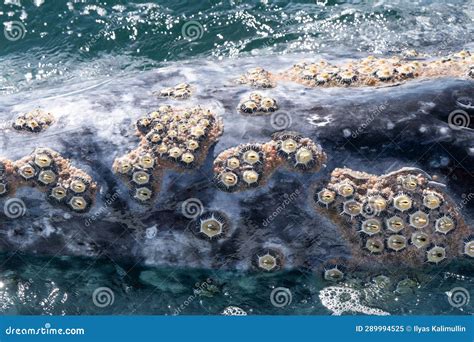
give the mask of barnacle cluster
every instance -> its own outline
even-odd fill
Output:
[[[241,84],[246,84],[251,86],[255,88],[271,88],[275,87],[275,82],[272,76],[269,72],[264,69],[260,67],[256,67],[248,70],[245,74],[240,76],[237,82]]]
[[[96,189],[96,185],[88,174],[81,170],[71,166],[68,160],[60,156],[60,154],[48,148],[37,148],[32,154],[14,162],[3,160],[0,163],[1,168],[0,173],[2,195],[13,194],[18,187],[25,186],[36,187],[48,194],[48,200],[55,204],[60,204],[68,207],[72,210],[78,212],[84,212],[88,210],[93,202]]]
[[[160,97],[166,98],[181,99],[185,99],[189,98],[192,94],[192,86],[186,83],[181,83],[173,87],[169,87],[161,89],[157,94]]]
[[[307,171],[318,171],[322,166],[326,160],[326,155],[318,144],[314,143],[311,139],[304,137],[298,133],[292,132],[280,132],[273,135],[271,141],[263,144],[245,144],[225,150],[217,156],[214,162],[214,171],[216,184],[221,190],[232,192],[257,187],[267,178],[271,175],[274,170],[284,163],[292,169]]]
[[[239,111],[246,114],[264,114],[274,112],[278,109],[278,106],[276,100],[272,98],[263,96],[259,93],[254,92],[250,94],[248,98],[239,103],[238,108]]]
[[[240,77],[240,83],[248,84],[254,87],[275,87],[275,80],[291,81],[313,87],[320,86],[330,87],[345,86],[378,86],[396,84],[413,78],[427,78],[447,76],[462,77],[474,77],[474,55],[465,50],[444,57],[433,59],[414,60],[406,56],[385,58],[380,58],[372,56],[357,60],[352,60],[340,65],[333,64],[325,60],[320,60],[313,62],[300,62],[294,65],[290,69],[279,74],[273,74],[261,68],[255,68],[248,71],[246,75]]]
[[[326,186],[315,191],[314,199],[318,209],[335,221],[342,229],[343,235],[352,246],[353,254],[364,258],[374,258],[389,263],[405,263],[409,265],[420,265],[425,262],[437,264],[461,254],[469,255],[469,250],[472,254],[472,241],[466,240],[469,236],[469,230],[440,184],[432,181],[430,176],[420,169],[410,168],[403,168],[397,171],[381,176],[373,175],[348,169],[335,169],[331,175],[331,180]]]
[[[131,196],[141,203],[149,203],[157,192],[159,188],[159,182],[161,171],[167,168],[171,168],[180,170],[193,168],[201,164],[209,149],[222,133],[223,129],[221,120],[208,110],[199,107],[187,108],[174,108],[164,104],[156,110],[139,119],[136,124],[138,133],[141,137],[141,141],[138,147],[126,155],[116,159],[113,166],[114,171],[122,176],[128,183],[131,190]]]
[[[35,110],[25,113],[19,115],[15,120],[12,125],[13,128],[20,131],[25,131],[37,133],[42,131],[46,129],[54,122],[54,118],[52,114],[41,109],[35,109]]]

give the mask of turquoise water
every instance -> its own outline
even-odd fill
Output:
[[[0,18],[6,30],[0,37],[0,95],[40,93],[52,87],[64,86],[70,89],[87,81],[100,81],[111,75],[130,75],[172,64],[179,69],[179,62],[193,60],[234,61],[238,65],[240,57],[281,55],[329,53],[342,58],[366,53],[386,55],[412,49],[431,54],[441,54],[462,49],[469,44],[474,31],[472,1],[326,1],[172,1],[95,1],[11,0],[0,3]],[[52,258],[16,253],[0,255],[0,311],[4,314],[219,314],[228,306],[238,306],[250,314],[332,314],[320,302],[318,296],[321,290],[332,284],[322,280],[320,272],[296,271],[267,274],[222,270],[170,269],[118,262],[105,256],[95,259],[56,256]],[[458,309],[450,304],[446,292],[455,287],[473,288],[473,263],[448,264],[440,270],[421,274],[407,272],[403,275],[385,274],[386,278],[375,278],[381,274],[353,274],[346,282],[359,292],[364,305],[395,314],[474,314],[472,302]],[[279,287],[291,288],[291,301],[281,308],[270,300],[272,290]],[[94,304],[94,291],[102,286],[110,290],[107,305]]]

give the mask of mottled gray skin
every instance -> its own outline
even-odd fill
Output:
[[[447,185],[446,191],[460,204],[462,194],[474,193],[474,153],[473,108],[459,107],[456,101],[468,96],[474,104],[474,82],[470,80],[441,79],[412,81],[403,85],[384,88],[343,88],[309,89],[297,84],[279,83],[276,88],[261,90],[278,101],[279,112],[290,114],[292,124],[287,129],[298,131],[320,143],[328,156],[327,167],[318,173],[308,174],[278,169],[263,187],[239,193],[224,193],[212,183],[212,162],[216,155],[228,148],[243,143],[268,141],[275,129],[270,123],[270,116],[253,117],[241,115],[236,109],[241,99],[254,89],[233,83],[233,79],[252,66],[281,65],[281,69],[287,69],[294,61],[273,59],[265,62],[250,59],[219,65],[208,62],[197,62],[114,78],[96,86],[86,84],[69,88],[42,90],[0,99],[0,109],[4,120],[12,120],[18,112],[40,106],[56,114],[58,122],[40,135],[25,135],[12,130],[3,130],[0,134],[2,155],[10,159],[20,158],[40,146],[54,149],[90,174],[101,188],[94,206],[88,214],[79,215],[52,207],[38,191],[25,188],[15,195],[23,200],[27,207],[26,216],[14,220],[0,215],[0,250],[55,255],[105,256],[119,262],[210,268],[250,269],[257,254],[270,248],[280,249],[285,258],[283,268],[299,267],[318,269],[326,260],[336,257],[349,257],[348,249],[332,222],[314,211],[312,199],[314,187],[327,181],[330,172],[336,167],[346,167],[375,174],[383,174],[405,166],[421,168]],[[166,170],[159,196],[152,206],[144,207],[131,200],[126,187],[111,171],[113,160],[134,148],[138,142],[133,126],[138,117],[162,103],[209,106],[224,119],[224,133],[200,168],[183,173]],[[207,210],[220,210],[230,218],[230,229],[226,238],[214,241],[203,240],[191,232],[192,221],[181,214],[181,203],[190,198],[198,198]],[[165,101],[152,96],[151,92],[186,81],[197,88],[191,99],[183,101]],[[471,128],[455,130],[448,126],[447,119],[450,112],[460,108],[471,114]],[[471,228],[474,218],[474,201],[470,201],[460,209]],[[285,204],[285,198],[296,191],[297,197]],[[270,222],[266,219],[279,211]]]

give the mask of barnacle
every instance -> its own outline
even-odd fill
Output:
[[[323,73],[319,73],[321,74],[316,75],[316,80],[318,84],[324,84],[330,81],[331,77],[331,75],[329,73],[325,72]]]
[[[186,166],[191,166],[193,163],[195,159],[194,155],[192,153],[186,152],[181,155],[181,159],[182,163]]]
[[[445,234],[449,233],[449,232],[455,228],[455,224],[454,220],[450,217],[446,215],[444,215],[436,220],[435,223],[435,230],[440,233]]]
[[[71,183],[70,187],[73,192],[79,194],[83,193],[86,190],[87,186],[81,179],[74,179]]]
[[[414,77],[414,73],[415,69],[411,64],[406,64],[396,68],[397,73],[404,77]]]
[[[334,192],[327,189],[324,189],[319,192],[318,192],[317,196],[318,202],[327,206],[328,205],[334,202],[336,195]],[[356,211],[357,211],[356,207],[353,206],[349,209]]]
[[[288,155],[295,152],[297,150],[298,146],[298,143],[293,139],[289,138],[284,140],[280,143],[279,148],[280,150],[287,155]]]
[[[387,240],[387,244],[388,248],[393,249],[391,250],[399,251],[405,248],[406,246],[406,240],[405,236],[401,235],[390,235]]]
[[[351,217],[354,217],[360,214],[362,210],[362,205],[358,202],[354,200],[351,200],[343,202],[343,212]]]
[[[313,154],[311,150],[305,147],[300,147],[297,151],[295,155],[295,166],[298,167],[305,169],[309,169],[310,168],[314,165],[315,161]]]
[[[240,106],[240,110],[245,113],[253,113],[257,111],[258,110],[258,106],[256,102],[251,100],[250,100],[243,102]]]
[[[268,252],[260,256],[259,254],[258,259],[258,267],[266,271],[272,271],[279,268],[280,267],[277,255],[276,254],[271,252],[272,251],[268,251]]]
[[[371,208],[376,212],[379,213],[383,211],[387,208],[387,203],[385,199],[382,196],[378,195],[376,196],[369,196],[368,199],[368,203]]]
[[[86,210],[88,204],[84,197],[80,196],[73,196],[69,201],[68,203],[71,208],[75,211],[81,212],[85,210]]]
[[[324,274],[324,279],[330,281],[338,281],[343,279],[344,277],[344,272],[341,270],[336,266],[328,269],[325,269]]]
[[[278,108],[276,101],[274,99],[267,97],[265,98],[263,98],[260,103],[260,110],[263,112],[273,112],[277,110]]]
[[[354,71],[350,70],[345,70],[337,74],[337,77],[340,82],[346,84],[350,84],[355,81],[357,80],[357,75]]]
[[[51,189],[49,196],[51,196],[49,197],[57,201],[62,201],[66,196],[67,194],[67,190],[62,186],[58,185]]]
[[[150,154],[146,154],[139,157],[138,165],[145,169],[149,169],[153,168],[154,164],[154,159]]]
[[[429,236],[428,234],[421,231],[416,231],[418,232],[414,232],[411,236],[411,243],[417,247],[418,248],[422,248],[429,244],[430,240],[429,241]]]
[[[424,206],[430,209],[436,209],[441,205],[441,201],[442,202],[440,197],[434,193],[427,193],[423,198],[423,202]]]
[[[344,183],[338,186],[337,187],[338,194],[344,197],[351,197],[354,193],[354,188],[351,184],[347,183]]]
[[[252,165],[257,163],[261,161],[260,154],[258,150],[258,147],[252,146],[248,146],[250,147],[245,147],[243,148],[241,153],[242,155],[242,159],[244,162]]]
[[[409,196],[404,194],[400,194],[400,195],[395,196],[393,200],[393,204],[395,208],[402,212],[409,210],[412,206],[412,200]]]
[[[429,222],[429,218],[427,214],[422,211],[417,211],[409,216],[409,221],[411,226],[419,229],[423,228],[427,226]]]
[[[36,172],[35,168],[29,164],[26,164],[19,169],[19,173],[23,178],[28,180],[29,179],[33,178],[35,176]]]
[[[137,171],[133,173],[132,178],[132,179],[136,184],[141,185],[147,184],[150,180],[150,175],[147,173],[143,171]]]
[[[464,247],[464,251],[463,249],[464,254],[470,257],[474,258],[474,240],[470,240],[470,241],[465,242]]]
[[[221,189],[229,190],[236,186],[238,182],[238,177],[235,173],[231,172],[223,172],[218,178],[218,184]]]
[[[361,231],[370,236],[371,236],[380,232],[382,228],[382,225],[379,219],[369,219],[364,221],[363,220],[361,227]]]
[[[0,195],[3,195],[7,193],[8,189],[7,183],[3,181],[0,181]]]
[[[381,253],[384,249],[384,244],[382,240],[377,238],[370,238],[368,239],[367,240],[365,246],[370,253]]]
[[[38,176],[38,180],[43,184],[48,185],[52,183],[56,180],[56,174],[51,170],[43,170],[45,171],[41,171]]]
[[[252,170],[247,170],[243,172],[243,175],[242,179],[249,185],[255,184],[257,183],[259,178],[259,174],[256,171]]]
[[[387,81],[393,78],[394,76],[394,71],[387,67],[379,69],[375,72],[375,76],[380,80],[383,81]]]
[[[45,168],[50,166],[52,162],[51,158],[45,153],[42,153],[35,155],[34,162],[37,166],[41,168]]]
[[[400,182],[402,183],[402,187],[406,190],[412,191],[416,189],[418,185],[418,181],[416,177],[413,175],[408,175],[406,176],[401,178]]]
[[[197,232],[201,234],[205,237],[211,239],[222,237],[227,229],[229,224],[228,220],[226,216],[219,212],[208,212],[203,214],[198,218],[196,223],[197,227]]]
[[[401,217],[397,216],[393,216],[387,219],[386,220],[386,225],[388,229],[396,233],[400,232],[405,226],[405,222],[404,221]]]
[[[140,188],[136,188],[135,191],[134,198],[143,203],[149,201],[152,197],[153,193],[151,189],[146,187],[138,187]]]
[[[434,246],[426,252],[427,261],[433,263],[437,264],[446,259],[446,250],[444,247],[440,246]]]

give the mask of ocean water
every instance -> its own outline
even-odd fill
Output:
[[[369,54],[386,56],[412,49],[435,56],[472,47],[474,5],[472,1],[269,1],[212,0],[192,1],[106,1],[0,0],[0,20],[4,25],[0,41],[0,110],[14,105],[21,109],[22,100],[29,103],[48,97],[70,94],[87,87],[120,87],[120,80],[135,78],[163,68],[170,74],[192,69],[193,65],[216,69],[258,61],[270,66],[278,60],[291,64],[302,56],[330,55],[333,59],[346,59]],[[450,290],[457,288],[473,289],[473,264],[468,260],[448,264],[437,270],[408,271],[404,274],[353,274],[341,284],[332,284],[324,281],[318,272],[302,270],[284,271],[267,274],[243,271],[177,268],[154,266],[117,260],[106,256],[91,258],[64,256],[43,256],[33,253],[4,251],[0,256],[0,313],[7,314],[219,314],[228,306],[238,306],[250,314],[333,314],[342,304],[355,310],[344,313],[369,313],[375,308],[391,314],[474,314],[473,301],[461,306],[452,303]],[[357,299],[340,297],[335,303],[323,305],[320,294],[331,286],[350,287]],[[34,145],[34,141],[11,149],[19,154]],[[281,294],[281,302],[275,300],[274,292],[281,288],[292,289]],[[212,83],[213,79],[196,79],[195,82]],[[58,100],[58,105],[68,109],[66,102]]]

